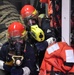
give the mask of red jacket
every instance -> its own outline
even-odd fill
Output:
[[[74,63],[74,52],[73,48],[68,45],[66,44],[68,43],[62,42],[57,42],[59,43],[55,43],[50,46],[46,49],[45,55],[41,66],[40,68],[40,72],[39,75],[42,75],[41,73],[43,73],[43,75],[46,75],[47,75],[46,72],[47,71],[51,71],[51,67],[53,66],[53,68],[54,66],[53,71],[57,71],[61,72],[66,73],[66,71],[71,71],[71,69],[74,73],[74,68],[72,67],[71,67],[64,65],[64,62],[69,63]],[[51,74],[47,74],[49,75]],[[73,69],[72,70],[72,68],[73,68]]]
[[[45,3],[49,4],[48,5],[48,10],[47,8],[48,12],[48,16],[49,15],[53,13],[51,0],[40,0],[40,2]]]
[[[58,20],[59,25],[57,25],[57,23],[55,19],[56,18],[51,15],[54,13],[53,10],[52,0],[40,0],[40,2],[48,4],[48,6],[47,10],[49,18],[51,18],[50,22],[50,26],[53,27],[61,26],[61,14],[58,12],[58,14],[56,14],[56,16]],[[57,3],[55,7],[57,13],[57,11],[59,11],[60,7]],[[53,0],[55,1],[57,0]]]

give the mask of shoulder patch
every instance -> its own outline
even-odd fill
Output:
[[[59,47],[58,43],[55,44],[47,48],[47,51],[49,54],[54,52],[55,51],[59,49]]]
[[[74,63],[74,51],[72,50],[67,50],[65,51],[66,55],[66,62],[70,63]]]

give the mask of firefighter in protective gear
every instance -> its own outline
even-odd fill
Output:
[[[36,69],[35,62],[36,62],[34,50],[30,43],[27,41],[27,37],[25,36],[27,36],[27,32],[24,26],[25,25],[23,25],[19,22],[14,22],[10,24],[8,28],[8,41],[5,43],[3,45],[0,51],[0,72],[1,70],[0,74],[2,75],[36,75]],[[3,70],[5,72],[2,74]]]
[[[45,51],[48,45],[47,41],[45,41],[46,39],[51,38],[50,40],[53,41],[55,34],[54,34],[54,29],[53,28],[50,28],[49,19],[46,17],[45,14],[39,14],[38,11],[32,5],[26,5],[21,9],[21,15],[22,15],[22,17],[23,17],[24,21],[28,22],[24,24],[26,25],[26,27],[28,27],[29,30],[27,31],[30,32],[30,33],[33,32],[34,34],[33,35],[36,36],[40,38],[39,35],[42,32],[37,29],[41,28],[44,31],[44,36],[43,37],[46,38],[43,40],[39,41],[39,39],[38,40],[35,38],[33,39],[33,38],[30,39],[30,36],[29,36],[29,39],[32,41],[33,45],[37,46],[35,47],[38,51],[40,53],[38,55],[39,55],[38,61],[40,59],[40,62],[41,62],[44,54],[44,51]],[[33,40],[36,39],[36,42]],[[32,36],[32,34],[28,34]],[[28,16],[25,16],[27,14]],[[37,25],[39,26],[37,27]],[[33,41],[35,42],[33,43]],[[40,27],[38,28],[38,27]],[[28,14],[29,14],[29,15]],[[26,21],[27,20],[27,21]],[[31,42],[30,43],[31,43]],[[42,56],[41,56],[42,55]]]
[[[73,56],[74,52],[74,49],[66,43],[64,42],[56,42],[48,46],[48,48],[46,50],[44,58],[41,65],[39,75],[68,75],[72,74],[73,75],[74,73],[74,65],[73,67],[74,61],[74,54]]]
[[[21,15],[25,22],[26,20],[26,23],[25,24],[30,35],[31,36],[37,41],[40,42],[44,41],[45,38],[43,30],[40,28],[39,28],[37,20],[38,15],[38,11],[31,5],[25,5],[21,10]]]
[[[38,11],[32,5],[26,5],[21,9],[21,15],[25,22],[26,21],[25,24],[28,30],[32,31],[30,30],[32,28],[31,26],[33,26],[33,25],[38,25],[40,29],[41,28],[44,31],[45,37],[47,40],[49,37],[52,37],[55,36],[55,31],[54,31],[54,28],[50,27],[50,19],[46,17],[46,15],[45,14],[39,14]],[[35,31],[34,33],[36,33]],[[36,31],[36,28],[35,28]],[[39,32],[40,33],[41,31]],[[27,15],[25,16],[25,15]],[[27,21],[26,20],[27,20]],[[30,27],[31,27],[31,28]],[[37,29],[38,30],[38,29]],[[34,34],[35,35],[35,34]],[[37,36],[37,35],[36,35]],[[52,35],[52,36],[51,35]],[[37,41],[38,41],[38,40]]]
[[[28,22],[27,23],[25,22],[26,25],[28,25],[29,24],[29,19],[31,19],[32,20],[32,23],[34,25],[34,24],[38,24],[40,26],[39,24],[42,23],[40,22],[41,21],[40,19],[42,19],[42,18],[46,17],[45,14],[39,14],[38,11],[32,5],[26,5],[22,8],[20,13],[22,17],[26,21],[27,20]],[[40,23],[39,23],[40,22]],[[31,23],[30,24],[31,24]]]
[[[45,47],[43,49],[47,47],[47,42],[45,42],[44,41],[45,39],[45,35],[42,29],[39,27],[38,22],[38,15],[39,15],[37,10],[31,5],[25,5],[21,10],[21,15],[23,19],[26,26],[26,28],[28,32],[28,40],[32,45],[35,50],[33,51],[35,51],[36,59],[37,63],[36,63],[38,67],[37,66],[37,71],[39,71],[39,58],[40,52],[38,48],[37,48],[35,44],[38,43],[44,42],[44,44],[45,44]],[[41,61],[41,60],[40,59],[40,61]]]

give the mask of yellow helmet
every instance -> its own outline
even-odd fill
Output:
[[[35,25],[31,26],[31,32],[30,32],[32,37],[39,42],[44,41],[45,37],[44,33],[42,29],[37,26],[39,25]]]

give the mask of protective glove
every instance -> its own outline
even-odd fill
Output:
[[[5,62],[1,60],[0,61],[0,69],[3,70],[10,72],[10,71],[12,67],[12,66],[5,64]]]
[[[11,70],[11,75],[30,75],[30,69],[28,67],[20,68],[13,67]]]
[[[46,48],[48,47],[48,42],[46,41],[42,41],[44,42],[39,42],[35,44],[36,47],[38,51],[42,51],[47,49]]]
[[[24,67],[23,70],[23,75],[30,75],[30,71],[31,72],[29,68],[28,67]]]
[[[54,37],[51,37],[46,40],[48,42],[48,46],[53,43],[57,41],[56,40]]]

